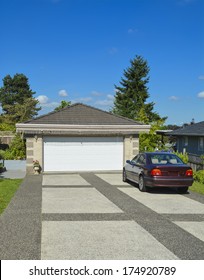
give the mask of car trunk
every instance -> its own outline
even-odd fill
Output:
[[[186,175],[186,171],[190,169],[189,168],[188,166],[179,166],[177,165],[173,166],[169,165],[161,166],[162,165],[155,167],[161,170],[161,176],[170,177],[176,177],[180,176],[185,177]]]

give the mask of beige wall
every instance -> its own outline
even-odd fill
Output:
[[[33,137],[27,137],[26,140],[26,155],[27,163],[26,167],[27,169],[27,173],[33,173],[33,162],[34,160],[38,160],[40,164],[41,167],[42,165],[42,161],[43,151],[42,147],[43,147],[42,137],[39,136],[35,138]]]
[[[135,136],[125,136],[124,139],[124,165],[126,161],[126,160],[130,160],[136,155],[139,153],[139,135]]]

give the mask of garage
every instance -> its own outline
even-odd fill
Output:
[[[45,137],[43,142],[44,150],[44,171],[46,172],[87,171],[91,171],[95,170],[99,171],[108,170],[121,170],[123,161],[123,137]]]
[[[26,141],[26,167],[27,173],[34,173],[34,168],[33,163],[37,160],[39,163],[41,172],[51,172],[110,171],[121,171],[126,160],[134,157],[139,151],[139,133],[149,132],[150,126],[142,124],[130,119],[121,116],[115,115],[109,112],[80,103],[77,103],[66,107],[58,111],[54,111],[30,120],[26,122],[16,124],[16,129],[17,133],[21,133]]]

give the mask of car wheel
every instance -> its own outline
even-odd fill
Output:
[[[123,182],[127,182],[127,177],[125,169],[123,169]]]
[[[184,194],[188,192],[188,187],[179,187],[178,189],[177,187],[177,192],[181,194]]]
[[[145,183],[144,179],[142,175],[140,175],[139,180],[139,190],[142,192],[146,192],[147,189]]]

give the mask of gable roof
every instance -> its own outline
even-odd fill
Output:
[[[190,125],[187,126],[173,131],[166,134],[169,134],[167,135],[180,136],[204,136],[204,121]]]
[[[142,124],[133,120],[120,116],[115,115],[111,113],[86,105],[79,103],[77,103],[72,105],[55,112],[55,111],[47,114],[25,122],[25,123],[30,124],[53,124],[58,125],[56,124],[65,125],[142,125]]]

